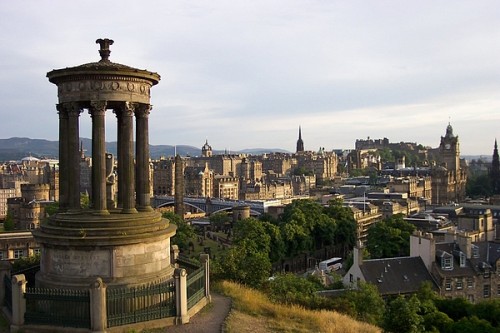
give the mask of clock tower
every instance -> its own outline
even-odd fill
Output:
[[[442,136],[439,148],[440,159],[446,166],[449,171],[458,171],[460,168],[460,153],[458,136],[454,136],[451,124],[448,124],[445,136]]]
[[[447,204],[453,202],[461,202],[465,197],[465,187],[467,179],[467,167],[465,161],[460,159],[460,153],[458,136],[454,136],[452,126],[448,123],[445,136],[441,136],[440,146],[436,149],[436,161],[440,163],[432,170],[432,204]]]

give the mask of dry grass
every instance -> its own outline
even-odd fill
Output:
[[[348,316],[331,311],[318,311],[308,310],[298,306],[288,306],[271,303],[263,293],[251,289],[235,283],[224,281],[218,287],[221,292],[233,299],[233,309],[230,315],[226,321],[226,330],[228,333],[245,332],[255,332],[259,333],[270,332],[322,332],[327,333],[332,332],[352,333],[365,332],[369,333],[376,332],[382,332],[380,328],[361,322],[355,320]]]

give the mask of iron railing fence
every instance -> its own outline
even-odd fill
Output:
[[[187,280],[186,285],[187,283],[187,297],[188,309],[190,309],[202,299],[205,295],[205,267],[203,266],[198,269],[188,274]]]
[[[108,327],[112,327],[163,318],[176,316],[176,290],[174,281],[168,281],[160,283],[129,288],[108,288],[106,292],[107,306],[107,315]]]
[[[26,300],[25,324],[52,325],[66,327],[87,328],[91,329],[90,308],[90,294],[89,290],[78,290],[43,288],[27,288],[26,292],[24,296]]]
[[[4,298],[4,305],[6,306],[10,313],[12,313],[12,286],[11,279],[10,275],[6,274],[5,276],[4,274],[4,291],[5,289]]]

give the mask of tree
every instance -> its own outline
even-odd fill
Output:
[[[248,250],[255,252],[262,252],[268,255],[270,251],[271,237],[267,233],[263,223],[258,220],[254,218],[250,217],[236,222],[233,228],[233,245],[245,245]]]
[[[88,193],[80,193],[80,204],[82,209],[85,209],[90,207],[90,197]]]
[[[218,213],[212,214],[209,218],[209,220],[214,231],[215,230],[216,231],[224,229],[225,225],[231,223],[231,219],[226,212],[218,212]]]
[[[452,320],[457,321],[461,319],[470,315],[473,307],[472,303],[463,298],[456,298],[452,299],[436,299],[435,303],[439,311],[446,313]]]
[[[374,285],[362,282],[358,282],[358,290],[351,290],[347,292],[346,297],[351,303],[355,309],[356,317],[359,320],[376,325],[381,322],[385,309],[384,302],[377,289]]]
[[[7,214],[3,225],[4,231],[10,231],[14,230],[14,222],[13,218],[11,214],[11,212],[7,212]]]
[[[269,222],[261,222],[261,223],[266,233],[270,238],[270,248],[269,257],[272,263],[277,262],[285,257],[285,253],[286,249],[279,227]]]
[[[294,274],[287,273],[277,275],[273,280],[269,282],[269,295],[271,299],[279,303],[290,304],[294,303],[297,304],[307,305],[307,300],[309,300],[315,296],[315,292],[322,289],[322,286],[319,282],[299,277]]]
[[[369,228],[367,237],[366,246],[371,258],[387,258],[401,256],[408,256],[410,252],[410,236],[416,228],[413,225],[403,220],[402,214],[398,214],[382,221],[376,223]]]
[[[493,193],[492,182],[490,177],[487,173],[475,176],[469,177],[466,184],[466,195],[472,198],[487,197],[491,196]]]
[[[423,331],[423,318],[418,314],[420,306],[420,302],[416,296],[412,295],[409,299],[406,299],[400,295],[390,302],[384,315],[383,323],[383,327],[386,332],[392,332],[397,333],[401,332],[412,333],[418,333]]]
[[[236,223],[233,229],[233,245],[220,261],[221,269],[227,279],[233,280],[250,286],[256,288],[261,286],[264,281],[269,277],[272,267],[269,255],[271,248],[271,238],[267,233],[263,223],[254,218],[247,218]]]
[[[480,319],[475,316],[469,317],[464,317],[452,325],[451,326],[450,332],[459,333],[484,333],[499,332],[498,328],[495,329],[489,322],[483,319]]]
[[[495,327],[500,327],[500,299],[491,299],[493,300],[488,300],[480,302],[476,304],[472,307],[471,312],[475,315],[480,319],[485,319]]]
[[[172,243],[178,246],[180,249],[185,251],[189,249],[189,243],[192,238],[194,238],[195,234],[194,228],[189,224],[180,216],[172,212],[166,212],[162,214],[162,217],[168,219],[172,223],[174,223],[177,227],[176,233],[174,237],[172,237]]]
[[[232,247],[224,254],[220,263],[221,272],[223,272],[224,278],[248,285],[255,288],[259,287],[269,278],[272,266],[267,253],[256,251],[250,243],[246,241],[241,241],[239,244]]]

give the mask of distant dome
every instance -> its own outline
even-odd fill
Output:
[[[37,158],[32,156],[27,156],[29,157],[25,157],[20,160],[22,161],[41,161]]]

